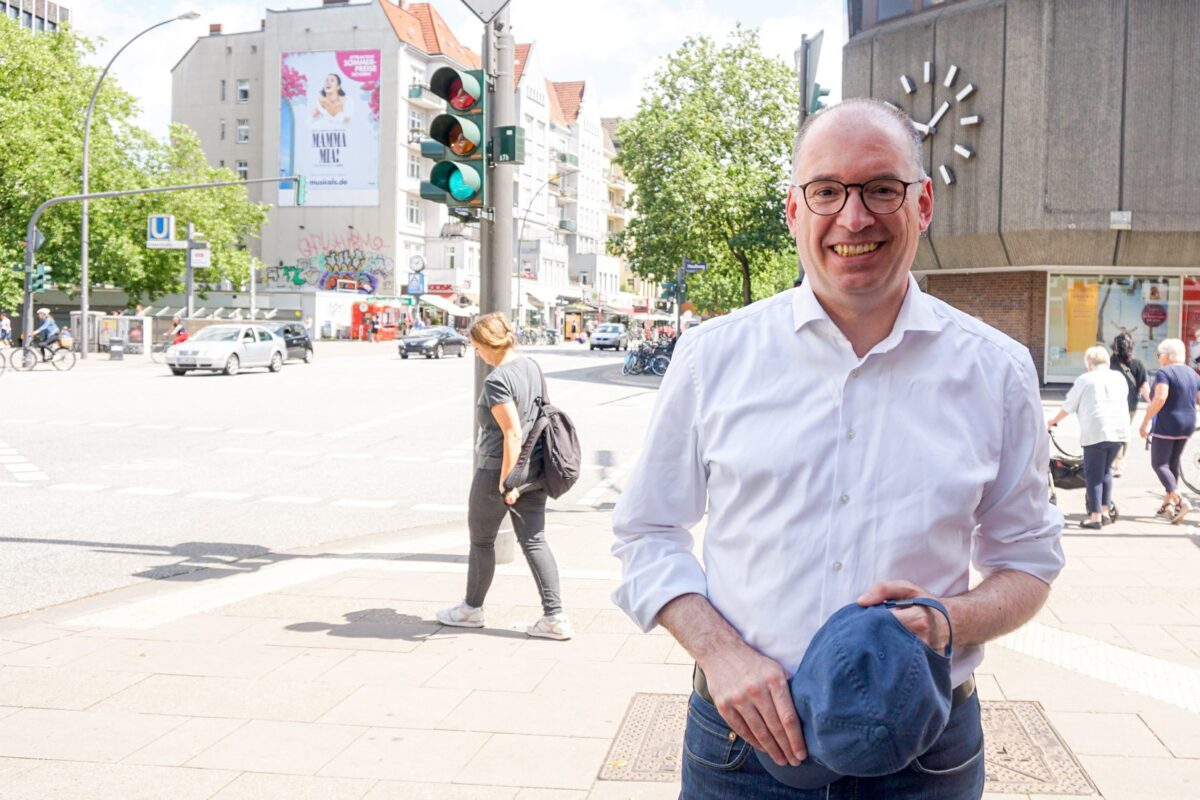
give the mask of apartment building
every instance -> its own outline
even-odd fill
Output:
[[[0,0],[0,16],[5,16],[16,21],[23,27],[34,32],[55,31],[61,26],[70,23],[70,12],[67,8],[45,0]]]

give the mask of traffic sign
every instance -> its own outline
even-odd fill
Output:
[[[463,3],[486,25],[490,24],[495,17],[508,5],[509,0],[463,0]]]
[[[185,241],[159,241],[147,241],[146,246],[150,249],[187,249],[189,244]]]
[[[207,268],[212,266],[211,254],[211,250],[206,247],[204,248],[193,248],[188,251],[190,266],[194,268]]]
[[[168,242],[175,239],[175,219],[173,215],[163,214],[153,214],[148,217],[147,237],[148,247],[150,242]]]
[[[417,296],[425,294],[425,277],[423,273],[410,273],[406,291],[408,295]]]
[[[686,258],[683,258],[683,264],[684,270],[689,273],[703,271],[707,269],[707,263],[703,262],[693,262]]]

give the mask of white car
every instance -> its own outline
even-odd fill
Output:
[[[589,348],[592,350],[609,348],[617,351],[629,349],[628,335],[625,325],[620,323],[602,323],[595,328],[589,338]]]
[[[203,328],[184,342],[170,346],[165,353],[164,359],[174,375],[183,375],[192,370],[207,370],[223,372],[232,376],[247,367],[266,367],[272,372],[280,372],[286,357],[286,345],[284,339],[261,326],[252,324],[220,324]]]

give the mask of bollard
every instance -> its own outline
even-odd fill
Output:
[[[122,338],[113,337],[109,339],[109,360],[123,360],[125,345],[125,340]]]

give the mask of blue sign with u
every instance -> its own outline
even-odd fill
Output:
[[[175,219],[173,215],[161,214],[153,214],[148,217],[147,241],[170,241],[174,239],[175,223]]]

